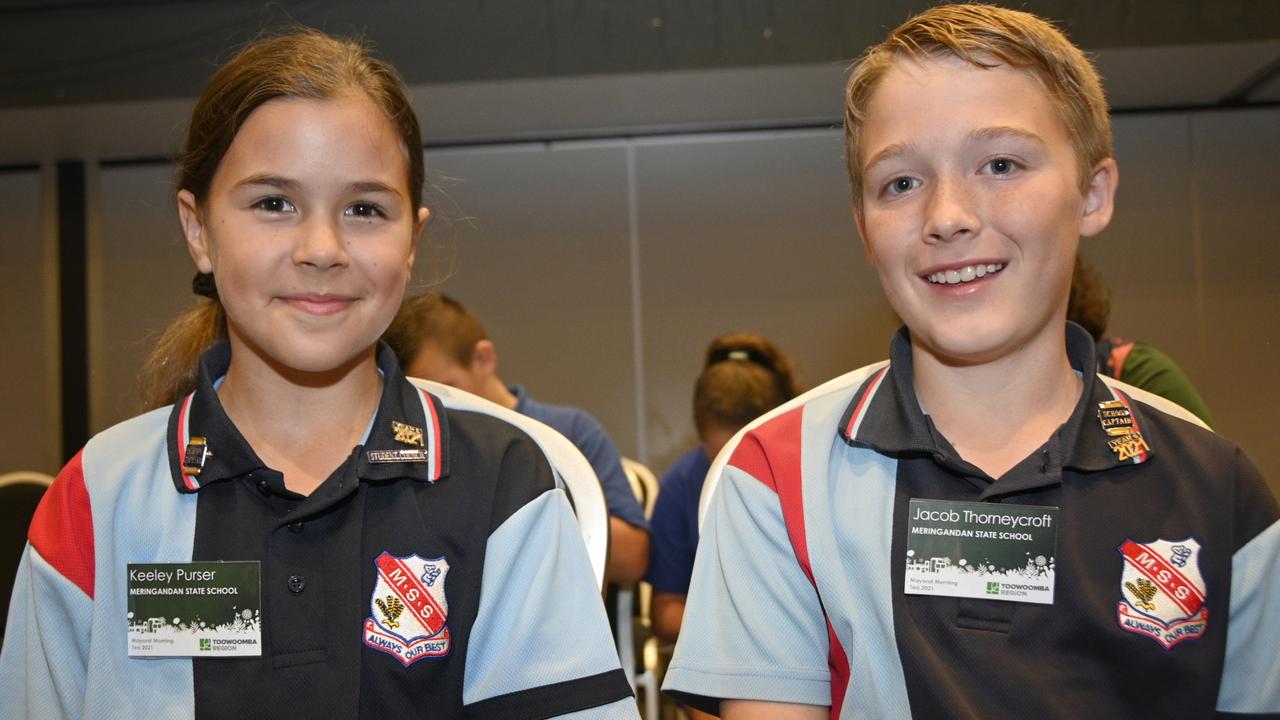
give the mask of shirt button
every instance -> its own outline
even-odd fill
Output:
[[[288,523],[287,527],[290,532],[297,533],[301,533],[303,530],[303,523],[300,521]]]
[[[305,577],[298,575],[291,575],[287,581],[287,586],[290,592],[296,594],[300,593],[305,589],[306,583]]]
[[[266,479],[260,479],[257,484],[259,490],[261,494],[265,496],[270,494],[270,487]]]

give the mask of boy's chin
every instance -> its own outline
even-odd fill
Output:
[[[998,327],[963,328],[959,327],[914,329],[909,326],[913,348],[917,353],[924,352],[939,364],[954,367],[965,367],[989,364],[1011,357],[1026,349],[1030,344],[1027,338],[1022,338],[1010,328]]]

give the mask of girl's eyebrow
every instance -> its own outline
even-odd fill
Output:
[[[302,185],[300,181],[276,175],[266,174],[256,174],[247,177],[236,183],[236,188],[258,185],[262,185],[295,192],[301,189]],[[377,180],[361,180],[350,183],[347,187],[347,191],[351,193],[385,193],[400,196],[400,192],[396,187]]]
[[[400,195],[399,190],[393,186],[387,184],[380,181],[372,180],[352,182],[348,187],[349,191],[355,193],[387,193],[396,195]]]
[[[280,176],[267,174],[257,174],[244,178],[235,185],[236,188],[254,185],[264,185],[274,187],[279,189],[295,191],[301,187],[301,183],[299,181]]]

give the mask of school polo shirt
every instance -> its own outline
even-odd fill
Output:
[[[696,447],[680,457],[662,478],[651,522],[651,541],[650,564],[645,578],[656,591],[685,595],[688,591],[699,536],[697,520],[699,501],[706,474],[710,468],[710,460],[702,447]]]
[[[832,718],[1214,717],[1214,712],[1280,713],[1280,531],[1276,501],[1240,449],[1208,431],[1135,400],[1122,384],[1108,385],[1091,372],[1094,348],[1086,332],[1068,327],[1068,353],[1085,386],[1072,416],[1046,443],[997,480],[961,459],[922,411],[911,384],[911,349],[905,330],[894,339],[889,362],[816,389],[750,428],[731,450],[704,524],[682,633],[663,688],[695,707],[713,710],[723,697],[831,706]],[[904,594],[907,512],[912,498],[1058,507],[1053,604]],[[1150,450],[1124,461],[1111,449],[1099,418],[1099,402],[1123,401]],[[1135,608],[1144,599],[1169,605],[1162,592],[1184,594],[1189,617],[1171,619],[1168,633]],[[1153,564],[1151,595],[1131,596],[1124,579],[1133,560]],[[1188,555],[1180,572],[1152,549],[1178,543]],[[1182,586],[1165,582],[1184,571]]]
[[[622,466],[619,453],[602,424],[586,411],[574,407],[542,403],[530,398],[522,385],[508,387],[517,400],[516,411],[550,426],[570,440],[585,456],[595,471],[604,492],[608,513],[637,528],[648,530],[649,525]]]
[[[223,344],[203,357],[196,391],[178,405],[138,417],[100,434],[63,470],[34,519],[10,614],[10,629],[0,661],[0,694],[7,709],[35,717],[438,717],[531,718],[582,712],[589,717],[635,717],[635,706],[611,644],[605,613],[570,509],[543,454],[527,435],[494,416],[452,409],[405,381],[388,347],[378,348],[384,392],[364,442],[308,497],[288,491],[279,472],[266,467],[223,412],[212,383],[227,371],[231,350]],[[257,560],[260,564],[262,655],[243,658],[130,658],[126,651],[126,563]],[[390,567],[425,569],[418,581],[445,619],[428,643],[396,633],[409,623],[379,609],[400,581]],[[211,454],[195,476],[180,470],[186,445],[202,436]]]

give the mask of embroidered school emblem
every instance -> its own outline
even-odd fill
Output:
[[[416,554],[399,557],[384,552],[375,559],[377,576],[370,602],[370,615],[364,623],[364,643],[368,646],[394,656],[406,667],[424,658],[446,656],[450,649],[450,636],[447,624],[447,601],[444,588],[449,565],[444,557],[425,559]]]
[[[1151,637],[1168,651],[1182,641],[1201,637],[1207,629],[1208,610],[1205,606],[1206,587],[1198,566],[1200,544],[1194,538],[1174,542],[1162,539],[1147,543],[1127,540],[1116,549],[1123,556],[1123,569],[1120,584],[1121,599],[1117,606],[1117,622],[1123,630]]]

